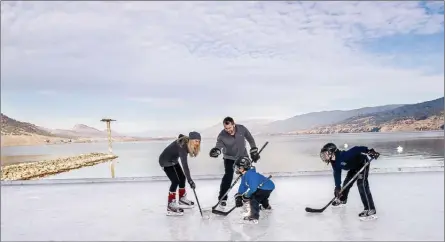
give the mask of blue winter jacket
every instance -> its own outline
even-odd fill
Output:
[[[254,167],[250,169],[242,176],[240,184],[238,191],[239,195],[245,193],[248,189],[248,191],[245,195],[245,197],[251,197],[253,193],[257,191],[257,189],[259,188],[263,190],[274,190],[275,186],[272,180],[268,179],[263,175],[259,173],[257,173],[255,168]],[[263,182],[264,182],[262,186],[258,187],[258,186]]]
[[[347,170],[360,168],[364,163],[366,157],[363,153],[368,153],[369,151],[368,147],[362,146],[355,146],[350,149],[346,151],[340,151],[335,154],[336,158],[331,164],[333,169],[333,174],[335,182],[335,188],[341,188],[341,174],[342,170]]]

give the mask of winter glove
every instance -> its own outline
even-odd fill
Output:
[[[193,180],[189,180],[189,184],[192,189],[195,189],[196,187],[196,186]]]
[[[258,148],[257,147],[253,147],[250,149],[250,153],[251,159],[253,162],[257,162],[260,158],[260,156],[258,152]]]
[[[211,158],[212,157],[213,158],[217,158],[221,153],[220,149],[219,149],[215,147],[216,148],[213,148],[211,149],[209,154]]]
[[[243,206],[243,202],[241,197],[237,197],[236,200],[235,205],[236,203],[236,207],[242,207]]]
[[[236,194],[235,195],[235,203],[236,207],[241,207],[243,206],[243,202],[242,195],[238,193]]]
[[[334,189],[334,193],[335,197],[340,198],[341,196],[341,192],[340,194],[341,189],[337,187]]]
[[[381,154],[377,152],[373,149],[370,149],[368,153],[369,156],[374,159],[377,160],[380,155]]]

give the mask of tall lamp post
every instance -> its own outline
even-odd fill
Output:
[[[113,154],[112,149],[111,129],[111,121],[117,121],[112,119],[106,118],[101,119],[102,122],[106,122],[107,127],[108,139],[108,145],[109,153],[112,154]],[[113,159],[110,167],[111,171],[111,174],[112,178],[115,178],[115,159]]]

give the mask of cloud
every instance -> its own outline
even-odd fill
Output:
[[[142,103],[150,105],[151,107],[160,108],[176,108],[183,107],[184,105],[184,100],[177,98],[160,98],[140,97],[132,97],[128,99],[130,101]]]
[[[53,90],[37,90],[36,93],[40,95],[47,96],[52,96],[57,95],[57,92]]]
[[[385,2],[381,1],[363,2],[264,2],[260,1],[216,2],[114,2],[85,2],[48,2],[2,2],[1,27],[2,92],[10,90],[53,90],[72,93],[89,93],[93,95],[112,95],[116,98],[148,103],[159,107],[160,103],[169,107],[169,112],[190,113],[196,120],[209,119],[229,115],[245,118],[255,116],[262,116],[282,118],[300,113],[328,109],[343,109],[367,105],[410,102],[410,97],[433,98],[443,94],[443,69],[436,75],[427,74],[424,68],[430,64],[424,61],[416,67],[405,68],[388,65],[395,56],[366,51],[364,42],[394,36],[417,35],[428,35],[443,33],[443,2]],[[378,90],[379,97],[372,97],[369,90]],[[184,111],[184,105],[199,108]]]

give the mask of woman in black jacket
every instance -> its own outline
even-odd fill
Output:
[[[159,158],[159,163],[162,168],[171,182],[168,198],[167,215],[183,215],[183,208],[194,208],[194,202],[187,199],[185,186],[186,178],[192,190],[196,188],[195,184],[191,177],[188,163],[187,156],[195,157],[199,154],[200,150],[201,135],[197,132],[189,132],[189,136],[179,135],[179,137],[164,149]],[[176,200],[176,191],[179,186],[179,199],[177,204]],[[182,164],[182,169],[179,163],[179,157]]]

